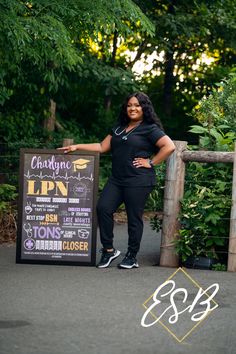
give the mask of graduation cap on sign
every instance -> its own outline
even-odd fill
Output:
[[[74,171],[83,169],[87,168],[87,164],[88,162],[89,164],[90,160],[80,158],[72,162],[74,166]]]

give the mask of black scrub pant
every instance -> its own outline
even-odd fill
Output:
[[[113,214],[123,202],[125,205],[128,222],[128,251],[135,254],[139,251],[143,230],[143,221],[142,219],[145,203],[148,197],[149,193],[153,190],[154,186],[136,187],[125,187],[116,185],[110,182],[108,182],[105,186],[98,201],[97,208],[97,213],[101,242],[104,248],[107,249],[113,248],[113,237],[114,239],[113,229],[114,223],[113,218]]]

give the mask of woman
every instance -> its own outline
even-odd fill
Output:
[[[156,184],[156,180],[154,166],[165,160],[175,149],[174,142],[162,131],[162,126],[154,111],[153,106],[148,96],[142,92],[137,92],[128,96],[123,104],[117,123],[101,143],[81,144],[73,145],[62,148],[66,153],[77,150],[97,151],[103,153],[110,151],[112,152],[112,174],[109,179],[102,192],[97,205],[97,213],[101,242],[103,246],[101,259],[97,266],[99,268],[105,268],[109,266],[113,260],[120,256],[121,252],[113,247],[113,214],[123,202],[126,208],[128,223],[128,250],[125,257],[118,266],[125,269],[138,268],[139,266],[136,257],[139,250],[143,231],[143,224],[142,217],[146,200]]]

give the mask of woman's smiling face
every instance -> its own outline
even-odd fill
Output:
[[[135,122],[142,121],[143,119],[143,111],[141,106],[137,98],[135,97],[131,97],[128,102],[127,105],[127,112],[128,118],[129,118],[131,122]]]

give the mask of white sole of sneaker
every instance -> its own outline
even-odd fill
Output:
[[[138,268],[139,268],[139,267],[138,263],[133,264],[132,266],[122,265],[118,265],[119,268],[127,269]]]
[[[113,257],[112,256],[106,264],[99,266],[98,264],[97,268],[105,268],[109,267],[109,266],[113,260],[114,260],[120,256],[121,252],[118,250],[116,250],[116,252]]]

